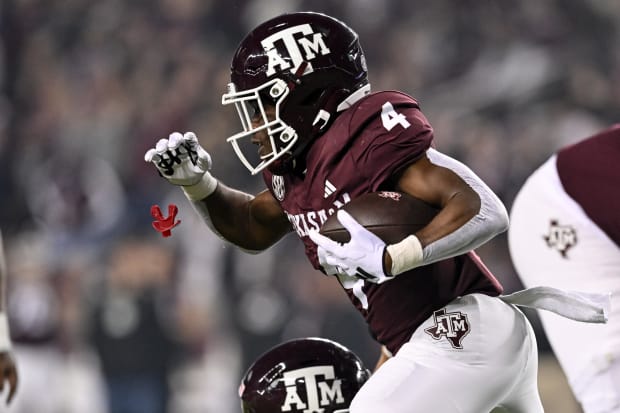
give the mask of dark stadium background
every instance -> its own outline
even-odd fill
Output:
[[[239,128],[235,114],[219,105],[234,48],[248,30],[263,19],[290,10],[324,11],[344,20],[359,32],[367,57],[374,89],[400,89],[417,97],[435,129],[437,148],[465,161],[498,193],[508,208],[525,177],[555,149],[616,121],[620,106],[620,3],[614,0],[432,1],[190,0],[125,1],[117,0],[3,0],[0,8],[0,221],[8,251],[11,326],[22,382],[16,404],[6,411],[22,413],[106,413],[105,397],[130,398],[145,412],[194,413],[238,413],[237,387],[240,376],[253,358],[281,340],[310,334],[332,338],[352,348],[371,366],[379,351],[335,282],[313,271],[305,261],[299,243],[292,235],[265,254],[250,257],[224,244],[200,224],[178,190],[165,183],[143,159],[144,150],[173,131],[194,130],[214,159],[214,174],[228,183],[251,191],[261,187],[261,178],[249,176],[224,139]],[[548,412],[579,413],[534,315],[528,312],[537,329],[540,348],[540,388]],[[521,287],[507,253],[505,235],[478,251],[510,292]],[[150,205],[167,206],[171,201],[179,205],[182,224],[165,240],[151,229]],[[104,377],[110,380],[111,394],[103,392]]]

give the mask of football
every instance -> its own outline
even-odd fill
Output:
[[[354,199],[341,208],[346,211],[363,226],[388,244],[399,242],[407,236],[414,233],[429,223],[439,210],[419,199],[405,193],[389,191],[382,191],[364,194]],[[334,212],[321,227],[320,233],[337,242],[346,243],[351,239],[348,231],[340,224]]]

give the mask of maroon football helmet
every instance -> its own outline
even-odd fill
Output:
[[[280,412],[297,413],[312,411],[321,411],[325,413],[348,413],[349,406],[356,393],[369,377],[370,372],[353,352],[338,343],[323,338],[303,338],[289,341],[272,348],[257,359],[244,375],[239,391],[243,413],[276,413]]]
[[[302,154],[312,140],[326,129],[338,112],[343,110],[370,91],[365,58],[356,33],[344,23],[324,14],[309,12],[298,12],[278,16],[258,26],[245,37],[238,47],[231,64],[231,82],[222,98],[222,105],[234,103],[241,120],[243,131],[228,138],[239,158],[253,175],[268,167],[272,172],[280,174],[288,172],[294,164],[295,158]],[[267,130],[271,144],[271,153],[259,157],[251,141],[252,134],[261,130]],[[265,113],[265,105],[275,106],[275,119],[269,120]]]

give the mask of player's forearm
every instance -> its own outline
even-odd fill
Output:
[[[447,258],[466,253],[480,246],[508,228],[508,216],[504,205],[491,193],[486,193],[481,201],[479,212],[456,229],[439,238],[435,238],[441,231],[434,234],[430,224],[432,236],[424,239],[437,239],[425,245],[419,239],[417,235],[421,233],[407,237],[398,243],[387,246],[385,257],[385,268],[389,268],[390,275],[396,275],[416,267],[433,263]],[[435,222],[436,226],[441,227],[442,218]],[[454,225],[459,219],[450,221],[450,225]]]
[[[486,184],[472,171],[461,163],[432,149],[427,152],[428,159],[435,165],[444,169],[434,170],[438,173],[424,175],[432,179],[439,177],[438,181],[453,182],[446,186],[451,189],[444,198],[438,197],[435,202],[442,205],[442,209],[426,227],[398,243],[390,245],[386,248],[387,253],[384,258],[386,267],[393,276],[419,266],[425,265],[468,252],[480,246],[508,228],[508,214],[502,202]],[[444,174],[449,169],[453,174]],[[455,175],[459,180],[454,180]]]
[[[471,196],[477,197],[477,212],[456,228],[451,228],[448,233],[430,242],[424,243],[424,260],[426,264],[445,258],[463,253],[476,248],[483,244],[498,234],[506,230],[508,226],[508,215],[505,207],[501,201],[489,187],[472,171],[461,163],[437,151],[431,149],[427,153],[432,163],[451,170],[467,184],[468,190],[461,193],[454,199],[449,201],[446,206],[446,210],[451,206],[453,211],[462,208],[465,212],[465,218],[470,212],[468,207],[472,205]]]
[[[449,199],[441,210],[434,218],[431,222],[415,234],[423,247],[433,243],[447,236],[460,228],[473,218],[480,212],[481,204],[480,196],[474,191],[469,190],[456,193]]]
[[[505,231],[508,226],[508,214],[502,202],[489,190],[483,190],[477,189],[481,199],[479,211],[462,225],[448,234],[424,246],[423,255],[423,263],[428,264],[449,257],[465,253],[479,247],[500,233]]]
[[[264,222],[256,218],[261,216],[261,212],[256,212],[258,202],[253,195],[229,187],[219,182],[214,192],[204,199],[197,201],[191,201],[196,210],[211,230],[223,239],[250,253],[257,253],[269,247],[278,241],[288,230],[288,222],[283,225],[275,216],[273,220],[268,216],[264,217]]]

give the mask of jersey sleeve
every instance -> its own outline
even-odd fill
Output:
[[[425,152],[431,147],[433,140],[433,129],[415,100],[404,94],[397,92],[384,92],[376,95],[359,107],[351,123],[350,131],[357,136],[352,145],[350,152],[359,173],[364,175],[369,182],[372,191],[380,190],[383,184],[422,157]]]

